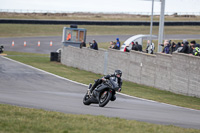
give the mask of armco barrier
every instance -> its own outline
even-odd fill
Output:
[[[148,26],[150,25],[150,21],[85,21],[77,20],[79,21],[67,20],[40,20],[22,19],[0,19],[0,23],[17,24],[58,24],[56,25],[63,24],[61,25],[65,24],[69,25],[69,24],[86,25],[143,25]],[[176,21],[168,22],[170,21],[165,21],[165,26],[178,26],[189,25],[187,26],[196,25],[200,25],[200,21],[185,21],[178,22],[180,21]],[[155,21],[157,22],[153,22],[154,27],[159,25],[159,22]]]
[[[94,50],[87,48],[82,48],[82,49],[75,47],[70,46],[66,47],[64,45],[61,55],[61,63],[70,66],[100,74],[113,74],[114,70],[118,69],[122,70],[123,74],[123,79],[129,81],[136,83],[150,86],[180,94],[192,96],[200,97],[200,57],[195,57],[195,56],[177,53],[170,55],[159,53],[152,55],[135,51],[132,51],[128,53],[115,50],[111,49],[107,50],[99,49],[101,50]]]

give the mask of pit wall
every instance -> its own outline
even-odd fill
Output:
[[[136,83],[154,87],[163,90],[170,91],[176,93],[185,95],[190,96],[200,97],[200,57],[195,57],[195,56],[177,53],[170,55],[159,53],[152,55],[135,51],[128,52],[123,52],[111,49],[107,50],[99,49],[98,51],[87,48],[82,48],[82,49],[75,47],[69,46],[67,47],[63,47],[63,50],[61,54],[61,63],[65,65],[70,66],[84,70],[96,73],[105,75],[114,73],[114,70],[119,69],[123,72],[123,77],[122,75],[123,80],[130,81]]]

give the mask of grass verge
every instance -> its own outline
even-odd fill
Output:
[[[149,15],[138,15],[122,13],[118,13],[114,14],[114,13],[109,14],[101,13],[91,13],[87,12],[87,13],[82,12],[72,13],[11,13],[1,12],[0,14],[0,18],[20,19],[44,19],[63,20],[88,20],[113,21],[120,21],[118,20],[125,21],[149,21],[151,20],[151,16]],[[165,15],[165,21],[198,21],[200,20],[200,16],[190,15]],[[158,15],[154,15],[154,21],[159,21],[160,16]]]
[[[32,56],[30,56],[34,54],[28,53],[10,52],[5,52],[6,54],[11,55],[25,55],[23,56],[7,56],[10,58],[24,63],[35,67],[66,78],[79,82],[86,84],[88,84],[101,77],[103,75],[100,75],[89,72],[75,68],[69,67],[56,62],[50,62],[50,58],[43,54],[35,54]],[[142,98],[153,100],[170,104],[191,108],[200,110],[200,98],[185,96],[161,90],[155,88],[137,84],[130,82],[124,81],[123,84],[122,88],[122,93],[128,94],[129,95],[136,96]],[[41,57],[34,56],[36,55],[41,56]]]
[[[162,133],[198,133],[200,130],[192,129],[188,129],[177,127],[170,125],[169,126],[152,124],[143,122],[139,122],[132,120],[128,120],[117,118],[111,118],[102,116],[80,115],[67,114],[56,112],[47,111],[34,109],[25,108],[7,105],[0,104],[0,133],[18,133],[16,132],[25,133],[38,133],[42,132],[42,133],[46,132],[51,133],[67,133],[71,132],[82,133],[103,133],[107,132],[112,133],[118,132],[119,133],[125,133],[123,132],[130,133]]]
[[[43,25],[37,24],[39,25],[29,24],[0,24],[0,28],[1,32],[0,33],[0,37],[16,37],[35,36],[62,36],[63,28],[64,27],[69,27],[69,25]],[[150,27],[148,26],[107,26],[87,25],[80,25],[79,28],[83,28],[87,29],[87,35],[126,35],[145,34],[149,34]],[[200,28],[200,26],[165,26],[165,33],[163,34],[199,34]],[[156,35],[158,34],[158,30],[159,28],[158,26],[154,26],[153,29],[153,34]]]

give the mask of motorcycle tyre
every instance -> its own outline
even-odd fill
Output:
[[[86,97],[89,95],[86,93],[83,99],[83,104],[86,105],[90,105],[91,104],[90,99],[91,98],[86,99]]]
[[[108,92],[108,96],[107,96],[106,100],[105,100],[101,103],[100,103],[100,99],[99,101],[99,107],[103,107],[108,103],[112,96],[112,93],[108,91],[106,92]],[[105,92],[104,90],[103,94]],[[101,95],[100,98],[98,98],[101,99]]]

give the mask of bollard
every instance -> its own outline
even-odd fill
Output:
[[[38,48],[40,45],[40,41],[38,41]]]
[[[14,46],[14,41],[12,41],[12,46]]]
[[[26,41],[24,41],[24,47],[26,47]]]
[[[54,45],[53,44],[51,40],[50,42],[50,46]]]

